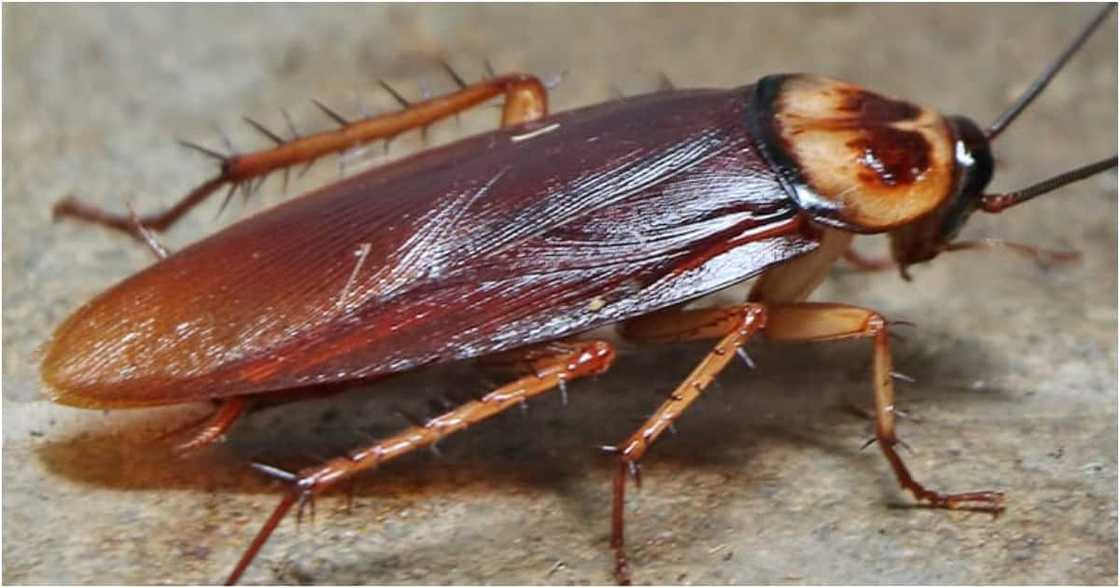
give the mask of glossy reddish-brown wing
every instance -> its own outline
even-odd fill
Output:
[[[561,337],[685,301],[745,279],[766,267],[814,249],[817,241],[803,233],[794,207],[761,160],[744,129],[747,89],[667,92],[559,114],[536,123],[477,136],[364,173],[249,218],[134,275],[82,307],[57,330],[44,359],[42,374],[58,402],[86,406],[140,406],[240,395],[391,373],[428,363],[470,357]]]

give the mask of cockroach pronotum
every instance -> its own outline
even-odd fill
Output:
[[[616,581],[629,584],[631,572],[624,547],[623,518],[627,484],[640,479],[639,459],[723,370],[755,335],[786,342],[868,339],[872,345],[875,440],[902,488],[930,507],[998,512],[1004,508],[1001,491],[945,493],[920,484],[903,463],[896,434],[890,321],[869,308],[806,301],[841,256],[859,261],[850,248],[854,235],[889,234],[893,263],[907,279],[909,267],[950,251],[987,246],[956,239],[961,227],[976,212],[996,213],[1117,166],[1116,155],[1011,192],[987,192],[995,168],[991,145],[1045,88],[1108,15],[1111,5],[1100,11],[1053,64],[994,122],[986,126],[830,78],[806,74],[776,74],[728,91],[668,89],[550,115],[545,84],[532,75],[495,73],[473,84],[448,67],[458,91],[415,102],[386,87],[401,103],[401,110],[352,121],[322,105],[340,128],[289,139],[251,122],[277,143],[272,149],[230,156],[199,148],[220,159],[220,171],[163,214],[112,214],[69,198],[57,204],[54,213],[123,230],[150,246],[160,261],[91,300],[62,323],[46,346],[40,371],[51,399],[63,405],[113,409],[214,401],[217,409],[181,447],[190,450],[218,441],[251,408],[303,399],[340,382],[367,381],[439,363],[492,356],[521,370],[509,381],[386,438],[298,472],[253,464],[290,487],[226,579],[236,583],[286,515],[322,492],[543,394],[605,372],[616,361],[613,342],[578,336],[616,322],[627,340],[645,343],[713,341],[708,353],[633,435],[607,448],[616,461],[612,490],[611,547]],[[211,195],[221,196],[351,147],[418,129],[502,97],[501,129],[431,149],[355,175],[252,216],[178,252],[168,253],[154,237]],[[694,300],[755,277],[748,300],[719,308],[684,308]],[[1043,256],[1037,249],[1012,244],[1017,251]]]

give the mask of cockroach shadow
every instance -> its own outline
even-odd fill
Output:
[[[275,483],[246,467],[251,461],[293,471],[395,431],[410,420],[422,419],[455,396],[486,389],[494,376],[478,366],[461,363],[422,370],[372,384],[349,387],[325,397],[282,408],[266,408],[254,414],[222,444],[185,455],[172,454],[173,440],[164,436],[184,419],[165,412],[160,420],[68,435],[52,435],[35,447],[39,458],[53,473],[83,484],[126,490],[190,490],[274,494]],[[558,391],[444,443],[435,451],[389,465],[337,494],[363,498],[440,495],[468,492],[546,492],[578,487],[568,479],[609,480],[610,462],[597,447],[610,443],[648,415],[675,376],[684,375],[704,345],[689,343],[663,347],[643,348],[624,354],[613,372],[572,386],[565,406]],[[801,449],[853,456],[870,433],[870,422],[859,415],[866,405],[866,379],[870,366],[865,342],[790,346],[768,342],[751,346],[756,370],[740,364],[712,387],[714,393],[678,424],[683,434],[670,437],[656,459],[647,464],[651,475],[672,477],[708,471],[739,470],[740,483],[750,484],[751,455],[774,443]],[[921,342],[944,336],[923,328],[920,337],[898,342],[899,371],[917,382],[903,385],[902,406],[918,409],[947,390],[960,391],[985,371],[984,350],[968,340],[956,343],[952,358],[925,357]],[[576,496],[569,505],[580,517],[595,518],[602,503]],[[996,389],[955,397],[957,403],[988,401]],[[898,495],[889,478],[881,481],[888,495]],[[876,460],[868,460],[867,476],[876,476]]]

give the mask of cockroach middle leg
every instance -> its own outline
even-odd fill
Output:
[[[513,407],[521,406],[526,401],[575,379],[600,374],[609,368],[615,356],[614,346],[604,341],[582,341],[565,344],[565,351],[553,356],[550,361],[536,360],[535,373],[518,379],[475,400],[469,401],[443,414],[406,429],[367,448],[351,452],[345,457],[336,458],[292,477],[293,487],[276,508],[244,553],[227,580],[227,584],[235,584],[288,511],[297,503],[302,504],[336,484],[350,479],[362,472],[373,470],[385,463],[420,449],[432,446],[441,440]]]
[[[619,584],[630,584],[629,569],[624,548],[624,511],[626,479],[632,475],[640,485],[638,461],[653,443],[702,393],[705,389],[736,355],[736,351],[767,323],[767,315],[765,305],[748,303],[740,306],[659,314],[630,321],[623,327],[623,335],[629,339],[651,342],[670,342],[701,339],[719,338],[718,343],[647,421],[632,435],[617,447],[618,465],[613,484],[611,547],[615,558],[615,576]]]
[[[323,156],[379,140],[389,140],[407,131],[426,128],[436,122],[467,110],[498,96],[504,96],[501,125],[509,126],[539,119],[548,114],[547,88],[537,77],[527,74],[511,73],[468,85],[456,74],[452,76],[460,90],[415,103],[404,101],[404,108],[400,111],[349,121],[328,108],[320,106],[340,127],[332,130],[284,139],[250,119],[249,123],[277,144],[272,148],[249,153],[227,155],[186,142],[184,144],[219,161],[220,172],[195,188],[169,208],[161,212],[140,217],[109,212],[69,197],[60,200],[53,208],[53,218],[72,218],[101,225],[127,233],[141,241],[148,242],[138,226],[159,232],[165,231],[192,209],[225,186],[230,196],[239,187],[246,187],[253,182],[261,182],[273,172],[283,171],[287,179],[291,167],[300,164],[309,165]]]
[[[896,434],[892,362],[889,345],[888,321],[874,311],[846,305],[819,303],[800,303],[796,304],[770,306],[766,331],[769,340],[796,342],[823,341],[856,338],[869,338],[873,340],[873,379],[875,403],[875,438],[902,488],[912,493],[917,500],[936,508],[965,509],[999,513],[1003,509],[1003,493],[991,491],[945,494],[929,490],[914,479],[895,448],[901,443]]]

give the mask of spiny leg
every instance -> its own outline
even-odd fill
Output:
[[[766,334],[770,340],[797,342],[822,341],[855,338],[871,338],[873,342],[873,380],[875,399],[875,438],[902,488],[912,493],[917,500],[937,508],[966,509],[997,512],[1003,511],[1003,493],[990,491],[945,494],[929,490],[914,480],[895,448],[900,442],[896,433],[892,363],[889,345],[888,323],[882,316],[873,311],[846,305],[818,303],[787,304],[769,306]]]
[[[659,313],[631,321],[624,325],[622,333],[627,339],[656,343],[723,337],[715,348],[647,422],[618,449],[621,458],[614,482],[612,529],[612,546],[616,560],[616,578],[620,584],[629,584],[629,572],[624,551],[624,499],[627,474],[637,476],[636,461],[684,409],[697,398],[702,390],[731,359],[731,350],[744,344],[754,332],[763,329],[772,341],[820,341],[861,337],[874,338],[875,362],[876,437],[901,486],[920,500],[936,507],[951,508],[966,508],[996,512],[1002,510],[1002,493],[988,491],[956,494],[942,494],[928,490],[914,480],[894,448],[898,443],[894,424],[895,412],[887,321],[873,311],[843,305],[808,303],[766,305],[759,303],[735,307],[678,312],[672,311]]]
[[[623,335],[630,339],[652,342],[670,342],[701,339],[720,338],[712,350],[647,421],[617,449],[619,460],[613,486],[611,547],[615,557],[615,577],[619,584],[630,584],[629,571],[624,549],[624,518],[625,488],[628,475],[634,476],[636,483],[640,482],[637,462],[659,436],[700,396],[703,391],[734,357],[738,349],[768,322],[765,305],[750,303],[733,307],[658,314],[628,322],[623,328]]]
[[[411,452],[431,446],[450,435],[525,402],[529,399],[578,378],[600,374],[610,367],[615,355],[613,345],[603,341],[570,342],[563,352],[554,356],[550,362],[536,362],[536,373],[524,377],[418,425],[410,427],[369,447],[329,461],[318,467],[305,470],[290,480],[293,485],[248,547],[227,580],[227,584],[235,584],[288,511],[297,503],[303,504],[334,485],[352,478],[359,473],[376,469],[381,465]]]
[[[542,118],[548,114],[547,89],[535,76],[514,73],[488,79],[472,85],[460,84],[461,88],[456,92],[415,103],[407,103],[401,111],[349,121],[320,104],[320,108],[340,125],[337,129],[284,140],[255,121],[249,123],[278,144],[272,148],[250,153],[226,155],[187,142],[183,144],[218,160],[221,166],[218,174],[198,186],[165,211],[136,218],[130,215],[112,213],[84,203],[72,197],[61,199],[53,208],[53,218],[69,217],[126,232],[142,242],[146,240],[138,226],[159,232],[165,231],[188,212],[223,187],[228,187],[227,199],[240,186],[244,188],[254,181],[262,182],[272,172],[284,170],[286,178],[290,167],[299,164],[309,165],[323,156],[382,139],[390,139],[406,131],[425,128],[438,121],[465,111],[499,95],[505,97],[501,121],[502,126],[510,126]]]

